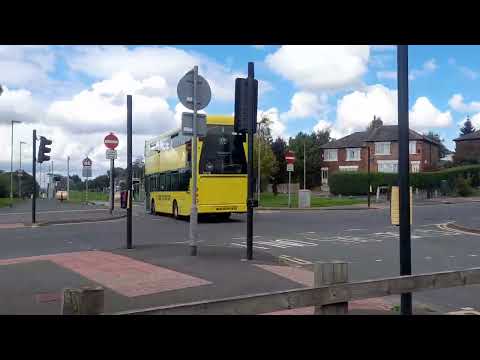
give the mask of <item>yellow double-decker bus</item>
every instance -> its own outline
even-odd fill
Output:
[[[247,148],[245,135],[234,133],[233,116],[207,116],[207,131],[206,136],[198,138],[197,167],[198,171],[197,184],[197,205],[199,214],[215,214],[222,218],[227,219],[231,213],[246,213],[247,189],[247,162],[246,158]],[[191,137],[182,135],[181,130],[177,129],[145,142],[145,182],[147,209],[153,214],[161,213],[170,214],[176,218],[190,215],[191,207],[192,173],[191,175],[192,143]]]

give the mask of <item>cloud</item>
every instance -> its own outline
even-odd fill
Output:
[[[281,47],[274,53],[267,56],[265,61],[272,71],[291,81],[298,87],[304,90],[310,91],[321,90],[337,90],[342,88],[360,83],[362,76],[366,73],[369,56],[369,47],[364,45],[287,45]]]
[[[378,71],[376,74],[378,79],[380,80],[387,79],[396,80],[397,78],[397,72],[395,71]]]
[[[455,58],[449,58],[448,60],[448,64],[453,66],[454,67],[462,74],[471,80],[476,80],[479,76],[480,74],[466,66],[458,65]]]
[[[409,115],[410,125],[413,128],[417,130],[426,130],[432,128],[445,128],[449,127],[452,123],[452,117],[450,111],[442,112],[435,107],[430,101],[427,97],[419,97],[416,101],[412,108]]]
[[[286,120],[293,119],[305,118],[313,116],[317,116],[326,109],[328,99],[326,94],[318,95],[313,93],[307,92],[296,92],[293,96],[291,100],[291,105],[289,110],[285,113],[281,113],[281,118],[286,121]]]
[[[49,72],[54,70],[56,57],[50,47],[46,46],[0,45],[0,77],[2,84],[11,87],[20,87],[39,88],[48,83],[49,79]]]
[[[283,139],[288,139],[288,135],[286,132],[286,126],[284,122],[280,118],[279,110],[273,106],[267,110],[263,111],[259,109],[257,112],[257,121],[260,121],[263,116],[266,116],[271,122],[270,126],[271,134],[274,139],[278,137],[285,138]]]
[[[3,87],[3,92],[0,99],[0,124],[5,123],[10,124],[11,120],[22,121],[20,122],[29,123],[39,121],[43,115],[42,104],[34,99],[31,92],[25,89],[11,90],[7,86]]]
[[[164,87],[167,91],[166,97],[175,98],[178,81],[195,65],[199,65],[199,74],[207,78],[212,90],[212,96],[213,100],[230,101],[234,99],[234,83],[236,77],[244,77],[241,73],[221,64],[202,54],[192,51],[187,51],[173,47],[144,46],[132,48],[118,46],[89,46],[73,47],[66,60],[70,67],[75,70],[97,79],[109,78],[120,72],[128,71],[134,79],[141,81],[155,77],[163,79]],[[260,94],[272,89],[271,85],[267,82],[260,80],[259,90]]]
[[[460,94],[454,94],[450,99],[448,103],[450,107],[454,110],[458,112],[466,113],[467,112],[475,112],[480,111],[480,102],[473,101],[468,104],[466,104],[465,105],[463,96]]]
[[[349,134],[355,131],[363,131],[373,119],[374,115],[381,118],[385,125],[394,125],[398,124],[398,115],[397,90],[392,90],[380,84],[369,86],[361,91],[355,91],[342,97],[337,104],[337,119],[333,127],[338,133],[345,134]],[[452,117],[450,111],[442,112],[435,107],[427,97],[419,97],[414,104],[409,113],[409,117],[410,127],[418,131],[423,131],[433,128],[445,128],[450,126],[452,122]]]
[[[433,73],[438,67],[434,58],[432,58],[424,63],[421,69],[412,69],[409,75],[409,80],[414,80],[419,77],[427,75]]]

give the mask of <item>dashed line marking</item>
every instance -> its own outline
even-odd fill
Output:
[[[378,262],[382,262],[384,260],[382,259],[377,259],[374,261]]]
[[[473,254],[468,254],[468,256],[472,257],[476,257],[479,255]]]

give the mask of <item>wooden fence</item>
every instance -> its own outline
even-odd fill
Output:
[[[314,306],[316,314],[348,314],[348,301],[395,295],[405,293],[454,287],[480,284],[480,268],[471,268],[458,271],[449,271],[352,282],[348,282],[348,264],[344,262],[338,262],[328,263],[320,262],[314,264],[314,287],[289,290],[203,301],[119,312],[111,315],[214,315],[243,315],[262,314],[285,310]],[[66,289],[62,304],[63,314],[103,314],[103,299],[98,299],[104,295],[95,288],[95,299],[86,288],[85,302],[91,302],[91,307],[82,304],[82,292],[73,292],[77,294],[76,306],[72,306],[67,303],[72,300],[72,289]]]

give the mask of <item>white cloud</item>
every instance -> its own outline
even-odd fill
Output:
[[[337,108],[337,119],[333,127],[337,132],[346,135],[356,131],[363,131],[369,124],[372,120],[374,115],[381,118],[385,125],[394,125],[398,124],[398,114],[397,91],[389,89],[382,85],[378,84],[366,87],[363,91],[355,91],[345,96],[338,101]],[[419,97],[414,104],[409,114],[410,127],[415,130],[422,131],[433,128],[445,128],[450,126],[452,122],[452,117],[450,111],[442,112],[433,105],[427,97]]]
[[[355,131],[363,131],[373,119],[374,115],[381,118],[384,124],[396,124],[397,120],[397,91],[389,89],[382,85],[379,84],[366,87],[363,91],[358,90],[346,95],[337,102],[337,119],[335,126],[339,132],[348,134]]]
[[[432,128],[444,128],[449,127],[452,123],[452,117],[450,111],[442,112],[435,107],[430,101],[427,97],[419,97],[416,101],[412,108],[409,115],[409,119],[411,128],[418,130],[426,130]]]
[[[389,79],[396,80],[397,78],[397,72],[395,71],[378,71],[376,74],[378,79],[382,80],[385,79]]]
[[[460,94],[454,94],[450,99],[448,103],[451,108],[456,111],[465,113],[466,112],[475,112],[480,111],[480,102],[473,101],[467,104],[464,103],[464,99],[462,95]]]
[[[11,90],[7,86],[3,87],[3,92],[0,99],[0,123],[10,123],[11,120],[21,121],[25,123],[32,123],[41,120],[43,113],[41,104],[34,99],[30,91],[25,89]]]
[[[294,119],[304,118],[314,116],[318,116],[321,112],[325,110],[327,105],[327,94],[318,95],[313,93],[307,92],[296,92],[293,96],[291,100],[291,105],[289,110],[285,113],[281,113],[281,118],[285,120]]]
[[[361,81],[362,76],[366,73],[369,56],[369,47],[362,45],[288,45],[283,46],[274,53],[267,56],[266,61],[267,65],[275,72],[287,79],[293,82],[298,87],[305,90],[334,90],[357,84]]]
[[[70,67],[74,70],[82,72],[88,75],[99,79],[110,78],[116,73],[128,71],[134,79],[141,81],[154,78],[163,79],[167,97],[176,97],[176,89],[178,81],[195,65],[199,65],[199,74],[207,79],[211,87],[213,100],[230,101],[234,99],[234,86],[235,78],[242,76],[241,72],[236,72],[204,55],[191,51],[190,52],[172,47],[141,46],[130,49],[125,46],[90,46],[74,47],[72,53],[66,59]],[[260,94],[272,89],[271,85],[267,82],[259,80],[259,90]]]
[[[38,88],[48,83],[49,80],[48,73],[54,69],[55,61],[55,56],[53,51],[47,46],[31,46],[9,45],[0,45],[0,77],[2,84],[12,87],[23,87]]]
[[[420,76],[424,76],[428,74],[433,73],[438,67],[437,63],[436,65],[436,60],[432,58],[424,63],[421,69],[412,69],[409,75],[409,80],[414,80]]]
[[[263,111],[259,109],[257,112],[257,121],[260,121],[263,116],[266,116],[271,122],[270,126],[271,134],[274,139],[278,137],[285,138],[283,139],[288,139],[288,135],[286,132],[286,126],[284,122],[280,119],[280,115],[278,109],[274,107],[270,108],[270,109]]]

